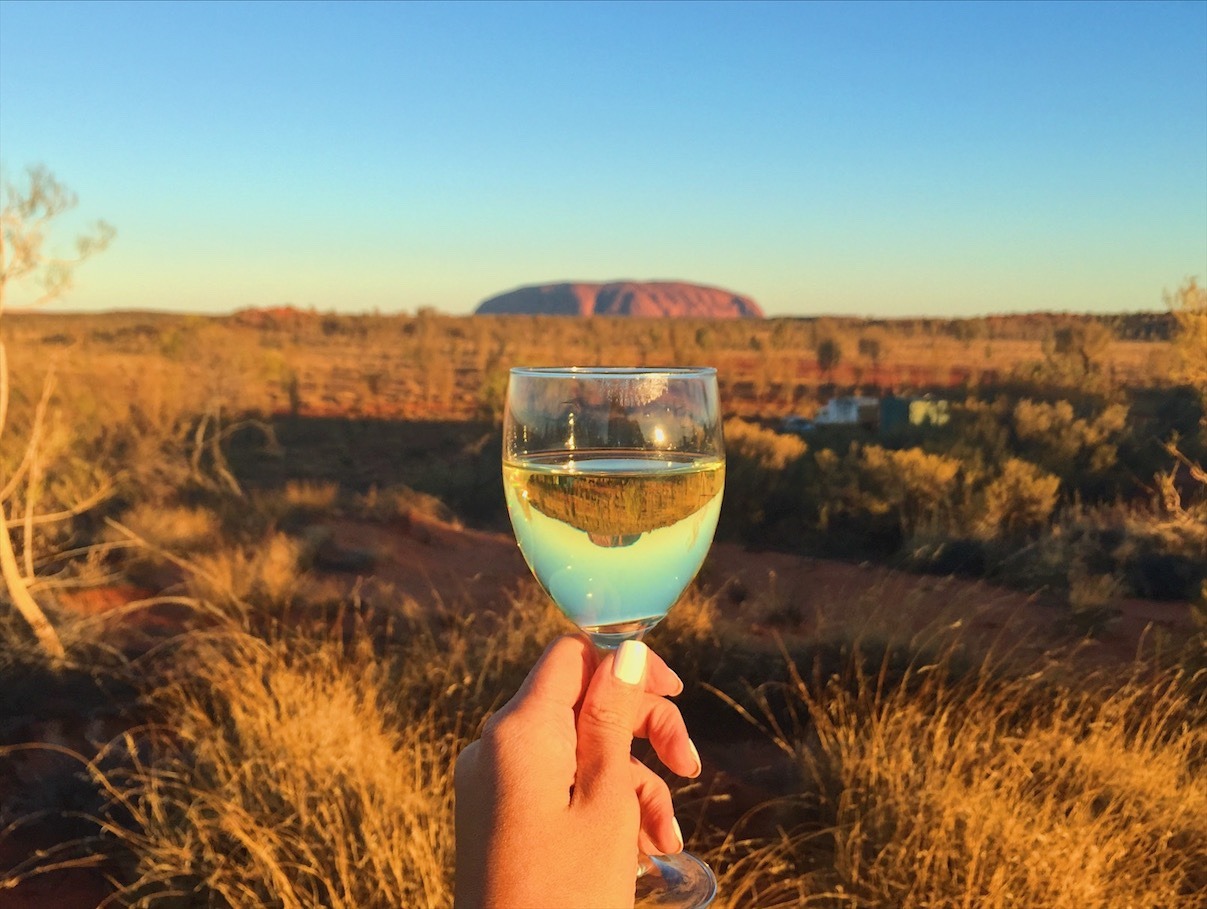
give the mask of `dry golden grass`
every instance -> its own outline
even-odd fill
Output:
[[[1088,679],[1074,690],[1038,676],[1008,675],[990,661],[957,678],[950,659],[918,660],[911,669],[866,673],[853,645],[839,674],[814,679],[804,666],[783,690],[789,711],[767,709],[766,733],[800,768],[799,791],[753,813],[775,815],[777,834],[743,824],[715,838],[697,833],[689,845],[713,861],[721,881],[720,907],[871,909],[1194,908],[1207,881],[1207,731],[1204,712],[1179,677],[1141,674],[1119,681]],[[93,764],[94,776],[112,800],[104,825],[123,863],[115,906],[442,907],[452,902],[452,761],[483,720],[515,687],[547,641],[570,627],[531,581],[503,614],[444,612],[428,616],[408,601],[395,604],[396,619],[383,632],[264,638],[238,630],[192,632],[179,642],[168,673],[151,698],[160,726],[133,733],[115,770],[114,755]],[[260,546],[195,560],[206,576],[189,582],[214,602],[240,601],[240,610],[269,608],[294,596],[301,573],[296,541],[277,535]],[[778,608],[815,612],[816,637],[835,648],[844,635],[931,652],[955,624],[919,631],[893,626],[886,589],[823,609],[783,592]],[[660,630],[685,661],[692,650],[750,663],[749,640],[719,616],[716,602],[692,589]],[[709,729],[693,727],[707,759]]]
[[[919,667],[897,682],[857,672],[809,683],[797,675],[789,687],[789,700],[801,710],[800,726],[786,729],[770,720],[775,740],[799,762],[804,782],[794,815],[780,815],[785,828],[796,831],[739,856],[734,866],[748,872],[730,893],[728,905],[799,905],[837,907],[975,907],[987,909],[1110,909],[1141,906],[1196,907],[1207,884],[1207,739],[1201,703],[1190,698],[1180,677],[1136,677],[1121,683],[1095,680],[1080,691],[1050,689],[1041,678],[998,679],[986,672],[956,682],[939,663]],[[720,851],[723,858],[739,848],[736,838]]]
[[[168,724],[143,741],[129,740],[131,757],[150,743],[149,759],[134,758],[127,770],[102,777],[112,799],[113,817],[124,815],[125,821],[106,824],[128,851],[131,881],[113,898],[116,904],[139,906],[179,905],[187,892],[202,905],[302,907],[439,906],[450,904],[453,838],[451,773],[454,757],[464,738],[454,721],[438,713],[452,700],[415,700],[415,673],[442,670],[451,690],[457,688],[452,665],[433,652],[422,667],[402,668],[402,679],[392,679],[389,670],[401,668],[375,661],[365,638],[348,648],[334,641],[266,642],[248,634],[230,633],[191,644],[178,656],[188,668],[158,690],[155,702]]]
[[[358,625],[337,635],[290,634],[270,641],[234,627],[186,635],[168,662],[171,667],[150,698],[161,725],[137,731],[90,768],[110,800],[103,827],[115,840],[126,877],[111,903],[139,907],[191,905],[355,909],[383,906],[451,906],[453,857],[452,770],[457,752],[476,736],[480,722],[516,688],[546,642],[569,627],[535,583],[520,590],[507,614],[424,614],[414,602],[404,602],[383,629]]]
[[[302,543],[286,534],[274,533],[258,546],[222,549],[196,556],[187,583],[190,595],[237,614],[244,614],[254,608],[264,610],[285,608],[299,596],[307,581],[304,565],[305,549]]]
[[[173,552],[185,552],[217,544],[221,535],[221,527],[218,515],[206,508],[147,502],[139,502],[121,516],[121,523],[153,546]]]
[[[762,689],[763,716],[752,717],[800,771],[796,793],[752,809],[750,822],[688,843],[715,864],[721,883],[720,907],[881,909],[1194,908],[1207,881],[1207,729],[1202,708],[1180,676],[1136,673],[1126,680],[1088,679],[1079,688],[1059,687],[1042,675],[1005,675],[991,659],[958,676],[949,657],[919,658],[909,667],[867,664],[853,646],[837,674],[813,678],[804,666],[776,691]],[[91,768],[111,801],[104,825],[123,867],[122,885],[110,905],[271,907],[442,907],[452,904],[452,764],[487,715],[513,691],[546,642],[569,626],[531,582],[504,613],[424,612],[403,602],[388,626],[320,636],[292,633],[269,640],[234,628],[191,633],[180,641],[151,700],[161,724],[136,732]],[[716,613],[716,602],[693,591],[661,632],[711,641],[712,653],[737,653],[746,645]],[[707,757],[709,730],[694,728]],[[753,822],[772,815],[775,832]]]
[[[326,512],[335,507],[339,496],[339,483],[326,482],[289,481],[285,486],[283,494],[284,503],[290,507],[309,511]]]
[[[720,634],[720,612],[715,597],[704,593],[693,583],[684,593],[658,626],[658,633],[661,639],[674,640],[678,649],[689,649],[707,643],[716,643]]]

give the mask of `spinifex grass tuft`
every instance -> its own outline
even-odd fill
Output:
[[[390,680],[389,664],[378,664],[364,638],[349,646],[333,641],[266,641],[236,632],[198,641],[180,653],[182,671],[153,698],[166,725],[129,741],[127,766],[102,780],[112,799],[108,830],[123,842],[131,876],[115,899],[138,906],[177,905],[182,893],[192,894],[196,905],[307,907],[434,906],[451,902],[452,766],[465,734],[458,729],[459,716],[439,713],[452,704],[407,697],[419,674],[448,677],[451,669],[437,652]]]
[[[781,836],[752,850],[732,837],[719,852],[745,873],[734,892],[759,905],[810,905],[832,907],[977,907],[981,909],[1123,909],[1136,906],[1197,907],[1207,882],[1207,733],[1202,710],[1179,675],[1135,677],[1122,683],[1091,680],[1077,691],[1050,686],[1040,677],[1004,678],[984,671],[955,679],[941,661],[912,668],[899,682],[859,671],[806,681],[797,674],[787,688],[801,715],[795,728],[783,728],[767,713],[777,743],[797,759],[805,782],[800,796],[780,804]]]

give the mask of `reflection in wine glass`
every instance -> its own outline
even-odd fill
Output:
[[[562,611],[603,650],[616,649],[625,639],[639,639],[665,615],[700,569],[711,543],[721,508],[725,466],[715,369],[512,368],[504,416],[503,472],[505,497],[518,544],[533,574]],[[636,905],[693,908],[709,905],[716,892],[715,879],[705,863],[685,852],[675,856],[645,857]]]

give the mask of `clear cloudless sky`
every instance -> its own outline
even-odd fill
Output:
[[[70,2],[0,0],[0,165],[8,182],[20,182],[28,165],[42,162],[79,195],[80,206],[54,235],[64,245],[89,221],[103,217],[119,229],[114,246],[81,270],[65,309],[139,308],[209,312],[289,304],[322,310],[470,312],[482,299],[524,284],[562,280],[677,279],[715,285],[752,296],[770,314],[961,315],[1040,310],[1111,312],[1160,309],[1163,292],[1207,275],[1207,2],[508,3]]]

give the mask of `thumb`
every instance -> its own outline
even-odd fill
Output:
[[[574,801],[610,800],[620,791],[632,792],[630,756],[634,728],[644,691],[648,648],[640,641],[630,640],[622,643],[616,652],[605,657],[597,669],[585,694],[577,719],[577,768]]]

